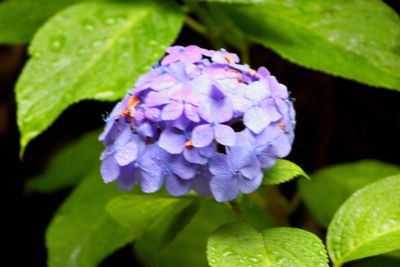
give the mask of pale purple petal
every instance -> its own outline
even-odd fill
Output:
[[[191,181],[189,180],[184,180],[179,178],[173,174],[170,174],[166,176],[166,189],[170,195],[175,196],[180,196],[186,194],[191,188]]]
[[[129,127],[125,127],[116,138],[114,146],[115,146],[116,150],[118,150],[127,143],[129,142],[132,135],[132,131],[131,130]]]
[[[230,175],[225,175],[223,176],[215,176],[211,178],[210,183],[210,188],[212,193],[217,201],[220,202],[229,201],[234,199],[238,196],[239,190],[237,179],[235,179]]]
[[[182,115],[183,111],[183,104],[178,102],[174,102],[165,106],[162,111],[162,116],[161,116],[163,120],[174,120],[178,118]]]
[[[230,126],[221,124],[217,124],[215,127],[215,137],[218,142],[223,145],[229,146],[233,146],[235,144],[236,136],[234,131]]]
[[[260,166],[263,168],[269,168],[273,166],[276,162],[276,158],[269,152],[265,151],[261,151],[257,157],[260,163]]]
[[[195,177],[191,180],[193,189],[194,190],[200,195],[206,196],[211,194],[210,186],[209,183],[212,176],[207,167],[208,166],[200,166],[197,171]]]
[[[197,166],[188,162],[181,156],[177,156],[171,163],[171,168],[173,173],[175,174],[179,177],[186,180],[186,179],[190,179],[193,178],[196,172],[196,168]]]
[[[167,151],[172,154],[178,154],[182,152],[184,148],[184,146],[187,140],[185,136],[182,131],[173,129],[170,128],[163,131],[160,136],[159,142],[159,146],[166,150]]]
[[[142,158],[140,164],[141,174],[140,183],[142,191],[146,193],[151,193],[159,190],[162,186],[164,181],[164,177],[163,177],[161,168],[150,156],[151,153],[145,153]]]
[[[262,108],[269,116],[270,121],[275,121],[279,120],[282,116],[280,112],[278,111],[274,102],[273,99],[268,99],[264,101],[263,102],[261,106]]]
[[[187,148],[183,150],[183,155],[186,160],[192,163],[200,164],[203,165],[207,163],[208,161],[208,159],[200,154],[200,149],[202,148],[197,148],[193,147],[191,148]]]
[[[110,156],[103,160],[101,167],[101,176],[102,176],[105,183],[108,183],[116,180],[118,177],[120,173],[120,167],[113,156]]]
[[[121,190],[127,191],[131,190],[135,183],[137,183],[137,182],[140,177],[140,172],[137,167],[136,169],[134,164],[129,164],[129,165],[122,167],[118,179],[118,188],[123,189]]]
[[[259,107],[254,107],[245,112],[244,117],[244,124],[251,130],[256,134],[260,133],[263,129],[271,123],[271,121],[269,118],[269,114],[268,114],[263,110]]]
[[[171,102],[171,101],[167,92],[162,91],[160,92],[151,92],[147,95],[145,99],[145,103],[146,107],[153,107],[163,105]]]
[[[287,136],[283,134],[282,134],[275,139],[272,146],[271,151],[274,155],[280,158],[285,157],[290,153],[291,149],[291,145]]]
[[[254,192],[261,184],[263,176],[261,172],[260,174],[252,179],[247,179],[242,177],[238,177],[238,182],[237,180],[238,186],[240,191],[247,194],[250,193]]]
[[[219,153],[218,153],[212,158],[211,159],[209,165],[209,169],[212,174],[216,176],[223,176],[230,175],[232,172],[231,166],[229,162],[228,158],[225,154]]]
[[[245,166],[240,169],[240,173],[246,178],[249,179],[253,179],[261,174],[262,176],[262,172],[260,167],[255,157],[253,157],[253,164],[250,164]]]
[[[146,108],[145,111],[145,117],[150,120],[155,121],[159,121],[161,116],[161,111],[159,109],[155,108]]]
[[[117,162],[120,166],[124,166],[132,162],[137,159],[138,153],[138,145],[134,142],[130,142],[121,147],[115,155],[115,158]]]
[[[143,124],[139,126],[136,130],[139,136],[143,138],[144,140],[149,139],[154,139],[156,134],[155,131],[155,129],[148,123],[143,123]]]
[[[190,120],[194,122],[199,122],[200,120],[200,118],[198,114],[198,108],[190,104],[186,104],[185,107],[184,112],[185,110],[185,116]]]
[[[256,81],[254,82],[248,86],[247,90],[245,92],[245,96],[249,99],[256,101],[261,101],[263,100],[271,94],[269,86],[265,82],[261,81]]]
[[[212,143],[212,142],[214,138],[214,131],[212,127],[208,124],[205,124],[195,127],[192,133],[192,140],[193,146],[198,147],[203,147],[207,146]]]

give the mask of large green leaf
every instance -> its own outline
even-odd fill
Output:
[[[73,186],[83,179],[85,177],[94,169],[100,169],[100,163],[99,156],[104,146],[98,141],[98,137],[101,131],[96,131],[94,132],[88,133],[81,137],[76,141],[68,145],[62,150],[52,157],[45,171],[35,178],[28,180],[26,185],[29,190],[38,191],[38,192],[47,193]]]
[[[200,1],[209,2],[215,2],[222,3],[239,4],[252,4],[265,2],[268,0],[202,0]]]
[[[341,266],[344,262],[376,255],[400,249],[400,175],[396,175],[380,180],[361,189],[354,193],[341,207],[335,215],[328,229],[327,240],[328,250],[331,257],[336,266]]]
[[[258,266],[263,267],[288,266],[305,267],[328,266],[328,261],[325,249],[320,239],[311,233],[300,229],[292,228],[272,228],[260,233],[248,225],[244,224],[227,224],[219,228],[209,239],[207,249],[207,253],[209,262],[212,267],[229,266]]]
[[[182,25],[183,15],[179,7],[171,1],[165,1],[161,3],[154,3],[150,1],[131,1],[133,2],[82,3],[69,8],[51,18],[36,34],[29,49],[31,58],[25,67],[19,79],[16,87],[18,107],[18,123],[21,134],[21,150],[25,148],[29,141],[46,129],[57,117],[60,113],[70,105],[83,99],[112,100],[120,98],[134,83],[137,77],[142,74],[163,55],[165,47],[172,43],[176,37]]]
[[[194,200],[190,198],[178,198],[164,197],[151,194],[149,195],[126,195],[115,198],[108,203],[106,209],[109,214],[118,222],[122,225],[138,234],[143,233],[162,211],[168,210],[168,213],[174,210],[181,210],[190,205]]]
[[[400,25],[399,16],[389,7],[379,0],[320,0],[316,1],[302,0],[271,0],[259,5],[242,5],[228,10],[237,24],[251,39],[272,49],[285,58],[291,61],[307,67],[354,80],[370,85],[400,90]]]
[[[308,175],[298,166],[294,163],[290,161],[282,159],[278,159],[274,166],[269,169],[266,170],[264,174],[263,184],[268,185],[273,185],[283,183],[300,176],[309,179]]]
[[[310,181],[304,180],[299,180],[299,186],[301,195],[312,214],[321,225],[327,226],[335,213],[340,206],[352,193],[366,185],[374,182],[380,179],[396,174],[400,174],[400,167],[395,165],[389,164],[374,160],[364,160],[357,162],[340,164],[324,168],[311,175],[312,179]]]
[[[84,1],[82,0],[8,0],[0,3],[0,43],[14,44],[25,43],[29,42],[36,31],[49,17],[72,4]]]
[[[175,238],[168,246],[161,248],[162,241],[171,219],[167,217],[153,224],[152,226],[135,245],[135,250],[139,258],[146,266],[169,267],[183,266],[198,267],[208,266],[206,255],[206,245],[208,236],[219,226],[225,223],[234,222],[237,220],[228,206],[224,204],[217,203],[213,200],[205,200],[197,213],[188,224]]]
[[[117,189],[113,186],[104,184],[100,177],[95,173],[84,180],[62,205],[51,222],[47,230],[46,237],[46,243],[48,250],[48,263],[50,267],[71,267],[73,266],[86,267],[96,266],[100,261],[117,249],[127,244],[134,239],[135,230],[123,227],[112,219],[106,212],[105,207],[108,201],[117,196],[123,194],[123,191]]]

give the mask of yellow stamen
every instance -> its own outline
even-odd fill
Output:
[[[235,62],[233,58],[229,55],[224,55],[224,57],[228,62],[230,64],[234,64]]]
[[[185,144],[184,146],[189,149],[193,148],[193,145],[192,140],[188,140]]]
[[[285,132],[285,124],[282,122],[280,122],[279,125],[280,130],[283,132]]]

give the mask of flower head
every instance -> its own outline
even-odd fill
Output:
[[[128,190],[138,183],[143,191],[149,193],[157,191],[164,186],[171,195],[178,196],[193,190],[202,195],[212,194],[219,201],[227,201],[236,198],[239,192],[250,193],[257,189],[261,183],[263,170],[272,166],[277,158],[284,157],[290,152],[294,136],[295,112],[286,87],[278,82],[264,67],[254,70],[247,65],[239,64],[238,55],[223,50],[217,51],[208,50],[192,45],[187,47],[175,46],[167,49],[167,54],[160,63],[138,79],[137,83],[117,105],[107,119],[107,124],[99,139],[105,144],[106,148],[101,157],[102,162],[101,173],[105,182],[117,181],[121,189]]]

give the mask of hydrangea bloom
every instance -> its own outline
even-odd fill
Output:
[[[121,189],[130,190],[135,184],[139,184],[142,190],[148,193],[157,191],[164,186],[171,195],[178,196],[193,190],[202,195],[212,194],[218,202],[236,199],[239,193],[251,193],[260,186],[262,179],[262,171],[273,166],[277,158],[288,156],[294,138],[295,112],[286,87],[278,82],[264,67],[254,70],[247,65],[239,64],[238,56],[224,50],[216,51],[206,50],[193,45],[186,47],[176,46],[167,49],[167,54],[161,62],[138,80],[135,86],[114,109],[107,119],[107,125],[99,139],[105,144],[106,148],[101,157],[102,162],[101,173],[105,183],[116,181]]]

